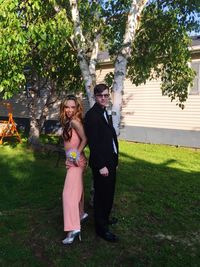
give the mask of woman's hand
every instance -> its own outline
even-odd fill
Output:
[[[74,160],[73,162],[75,166],[79,167],[79,160]]]

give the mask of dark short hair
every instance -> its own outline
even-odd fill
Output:
[[[94,88],[94,95],[99,94],[101,94],[104,90],[108,89],[109,91],[109,87],[105,84],[97,84]]]

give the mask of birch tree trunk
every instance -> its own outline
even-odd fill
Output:
[[[126,27],[123,44],[123,46],[120,52],[119,52],[115,62],[114,76],[113,91],[113,106],[112,108],[114,116],[113,117],[113,124],[115,128],[117,135],[121,134],[120,133],[121,110],[122,102],[122,94],[124,87],[124,81],[126,77],[127,67],[127,60],[130,55],[131,51],[131,46],[134,40],[135,33],[139,23],[139,20],[141,13],[145,6],[148,1],[149,0],[133,0],[131,6],[130,13],[129,11]]]
[[[100,36],[97,33],[96,35],[91,48],[92,51],[90,59],[88,60],[85,50],[86,46],[85,38],[83,35],[82,30],[80,24],[80,19],[78,7],[78,1],[76,0],[70,0],[71,12],[72,16],[72,20],[74,24],[74,33],[73,40],[77,49],[78,53],[78,59],[83,79],[84,79],[86,92],[88,99],[90,107],[94,104],[93,93],[93,89],[96,84],[96,68],[97,58],[99,50],[98,41]]]

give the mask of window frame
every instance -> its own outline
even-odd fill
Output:
[[[189,95],[200,95],[200,60],[198,59],[199,60],[194,60],[190,63],[190,67],[197,72],[196,73],[196,74],[193,81],[193,86],[190,86],[189,91]],[[193,66],[193,64],[197,64],[197,71]],[[195,87],[196,86],[198,87]]]

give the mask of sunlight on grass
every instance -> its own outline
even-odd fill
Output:
[[[11,147],[7,146],[2,148],[1,151],[1,157],[0,155],[2,165],[3,165],[1,170],[3,174],[3,169],[7,169],[12,177],[17,180],[21,180],[28,179],[30,175],[27,175],[28,171],[32,168],[30,166],[34,163],[35,159],[35,158],[32,152],[20,145],[17,146],[19,147]]]
[[[72,266],[98,267],[102,266],[143,267],[198,267],[200,254],[200,150],[158,145],[143,144],[120,141],[120,159],[117,174],[116,192],[113,213],[119,219],[119,223],[110,229],[120,237],[120,242],[116,244],[111,244],[97,238],[94,233],[93,209],[88,205],[92,174],[88,167],[84,177],[85,193],[85,204],[86,210],[89,214],[89,219],[82,226],[82,242],[76,242],[68,247],[61,246],[61,241],[64,237],[63,228],[62,205],[62,192],[66,171],[63,158],[56,168],[57,155],[38,152],[34,153],[23,144],[18,144],[13,147],[6,145],[0,147],[0,266],[21,266],[36,267],[57,266],[61,267]],[[86,152],[88,157],[88,148]]]
[[[176,169],[185,170],[186,172],[195,171],[200,171],[200,151],[197,149],[192,149],[179,147],[177,148],[172,146],[158,145],[146,144],[136,143],[121,141],[120,144],[120,150],[123,150],[124,160],[128,162],[133,161],[138,159],[145,160],[149,162],[157,164],[161,164],[164,166],[172,167]]]

